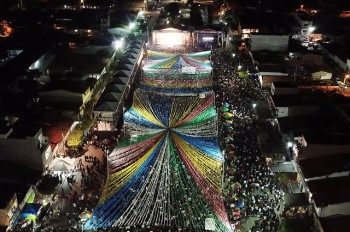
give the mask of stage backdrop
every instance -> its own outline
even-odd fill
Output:
[[[185,45],[189,43],[190,41],[190,33],[186,31],[179,30],[174,28],[165,28],[167,29],[157,30],[153,30],[153,44],[156,45],[165,45],[170,47],[178,45]]]

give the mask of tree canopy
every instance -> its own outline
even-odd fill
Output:
[[[202,14],[198,5],[199,4],[195,4],[191,6],[190,19],[190,25],[193,26],[202,26],[204,25],[203,20]]]
[[[165,8],[166,12],[170,14],[170,17],[175,18],[179,13],[180,7],[179,3],[173,2],[171,3],[169,3],[166,8],[166,10]]]

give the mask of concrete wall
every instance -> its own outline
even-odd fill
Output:
[[[345,202],[343,203],[330,205],[321,208],[315,207],[318,217],[326,217],[334,215],[350,215],[350,202]]]
[[[289,35],[256,35],[252,34],[251,37],[251,51],[267,50],[271,51],[275,51],[286,52],[288,48],[289,39]]]

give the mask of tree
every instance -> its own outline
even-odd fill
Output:
[[[52,194],[55,190],[57,186],[59,183],[59,178],[56,176],[47,175],[43,176],[41,180],[36,187],[39,193],[43,194],[44,195],[48,195]]]
[[[73,148],[78,147],[81,143],[84,133],[82,126],[79,123],[69,134],[66,142],[68,147],[72,147]]]
[[[174,2],[173,2],[169,4],[168,5],[166,8],[166,12],[169,13],[169,14],[172,19],[176,19],[174,18],[179,15],[180,5],[178,3]]]
[[[194,0],[187,0],[187,4],[186,2],[187,6],[192,7],[190,6],[194,5]]]
[[[190,25],[193,26],[202,26],[204,25],[203,20],[203,18],[200,10],[198,5],[197,4],[193,4],[195,5],[192,5],[190,15]]]

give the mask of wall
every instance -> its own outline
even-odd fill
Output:
[[[251,37],[251,51],[267,50],[272,51],[278,51],[285,52],[288,50],[289,36],[290,35],[256,35],[252,34]]]
[[[326,217],[336,215],[350,215],[350,202],[344,202],[344,203],[329,205],[325,207],[321,208],[319,208],[315,206],[316,212],[319,218],[320,217]]]
[[[280,88],[275,86],[275,89],[273,94],[271,95],[297,95],[299,91],[299,89],[295,87],[296,88]]]

